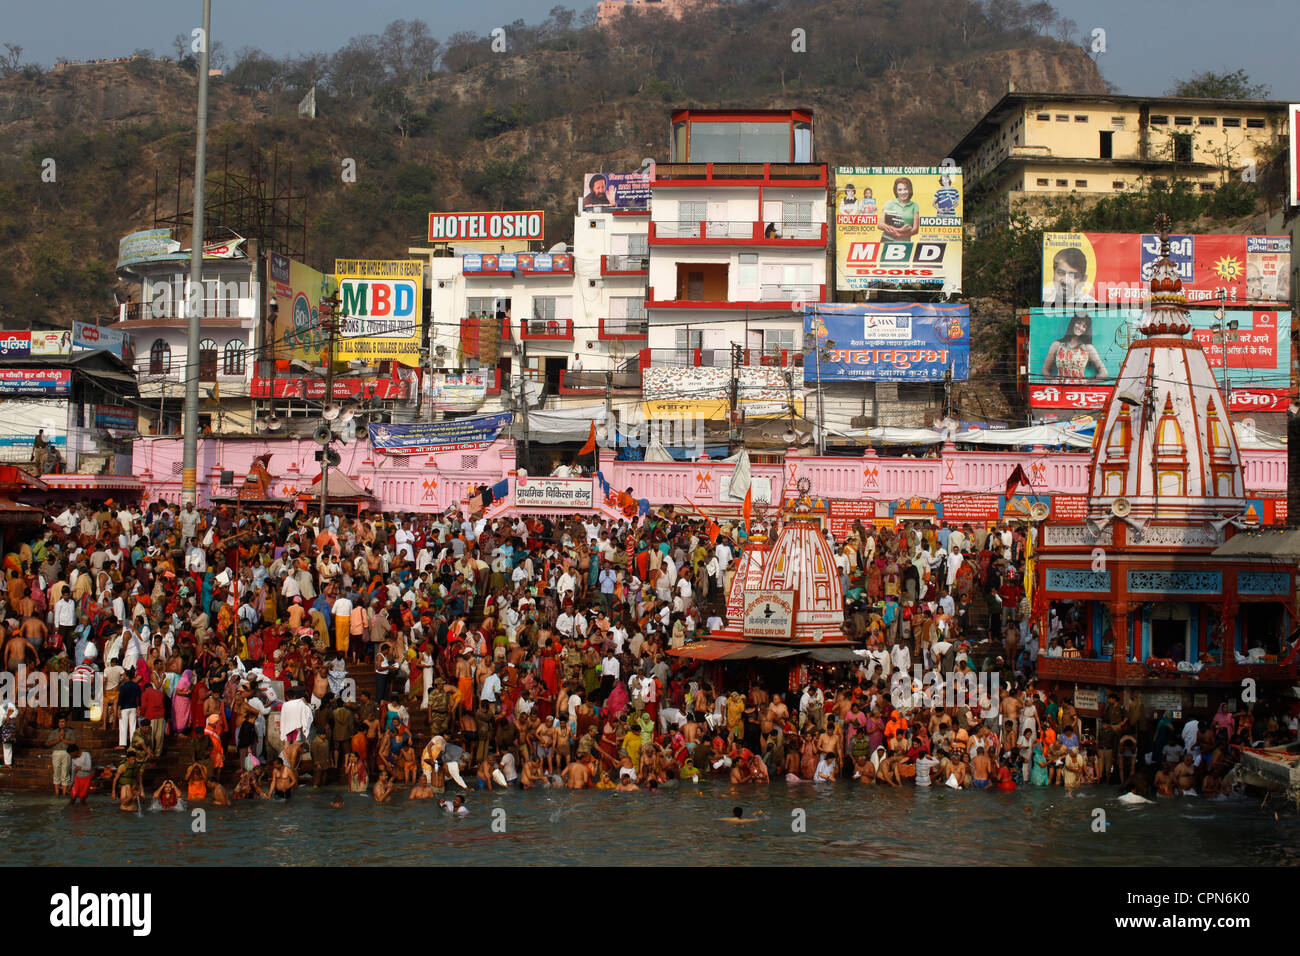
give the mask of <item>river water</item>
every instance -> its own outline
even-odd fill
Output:
[[[1242,798],[1214,801],[1191,798],[1168,799],[1135,808],[1118,803],[1115,788],[1098,788],[1068,797],[1062,788],[1034,788],[1008,793],[916,788],[857,788],[847,783],[731,787],[707,782],[654,794],[605,791],[506,791],[468,794],[469,816],[452,818],[433,801],[411,801],[399,790],[390,804],[377,805],[366,795],[344,793],[344,808],[328,807],[341,788],[299,789],[290,802],[241,802],[233,809],[204,804],[206,832],[195,833],[191,812],[122,813],[102,795],[86,807],[69,807],[64,799],[0,793],[0,836],[7,865],[249,865],[527,865],[992,865],[1269,866],[1300,863],[1300,817],[1285,801]],[[756,821],[743,826],[721,822],[737,804]],[[1105,833],[1093,832],[1096,809],[1105,812]]]

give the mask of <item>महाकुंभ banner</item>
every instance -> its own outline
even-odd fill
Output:
[[[368,424],[369,435],[373,450],[388,454],[409,454],[442,451],[465,450],[485,447],[495,439],[501,430],[513,420],[511,412],[493,415],[441,421],[403,424]]]

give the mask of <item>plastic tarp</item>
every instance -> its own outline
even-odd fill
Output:
[[[1091,448],[1092,442],[1090,438],[1083,436],[1072,430],[1052,425],[1039,425],[1016,429],[972,429],[956,435],[953,440],[960,443],[984,444],[1019,447],[1033,445],[1067,445],[1078,448]]]
[[[918,428],[879,427],[868,429],[850,429],[839,433],[849,438],[865,439],[874,444],[897,444],[910,445],[933,444],[942,442],[946,439],[943,433],[930,429]],[[828,432],[833,430],[828,428]]]
[[[568,409],[552,410],[529,410],[528,415],[528,435],[531,441],[547,444],[553,444],[569,441],[584,441],[588,438],[593,421],[598,426],[606,421],[607,410],[603,404]]]

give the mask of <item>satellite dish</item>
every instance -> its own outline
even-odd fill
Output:
[[[568,247],[565,242],[561,241],[552,246],[548,251],[549,254],[562,254],[568,252]]]
[[[333,439],[333,433],[331,429],[328,425],[322,423],[315,428],[312,434],[313,440],[321,445],[328,445]]]
[[[1050,508],[1045,502],[1035,502],[1030,509],[1030,516],[1032,521],[1042,521],[1048,518],[1050,512]]]
[[[1131,513],[1132,507],[1130,501],[1125,498],[1121,497],[1115,499],[1111,506],[1111,511],[1114,516],[1122,519]]]

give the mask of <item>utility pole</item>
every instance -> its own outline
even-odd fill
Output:
[[[526,470],[530,462],[529,412],[526,388],[527,362],[527,338],[521,335],[521,366],[519,378],[519,393],[520,409],[523,428],[524,466]],[[499,317],[496,321],[501,321]]]
[[[740,345],[732,342],[731,351],[731,364],[729,398],[729,412],[727,425],[728,429],[728,456],[734,453],[733,436],[737,433],[738,391],[737,367],[741,349]]]
[[[605,406],[606,414],[605,418],[606,438],[608,441],[612,433],[616,448],[618,439],[616,424],[613,419],[612,396],[614,371],[611,367],[605,373],[606,384],[605,393]],[[599,471],[599,442],[593,454],[594,464],[593,471]]]
[[[204,228],[204,201],[208,81],[211,41],[211,0],[203,0],[201,44],[198,71],[198,93],[193,216],[191,246],[190,285],[187,311],[187,337],[183,426],[182,501],[197,504],[197,436],[198,430],[200,313],[202,306],[202,267]]]
[[[325,401],[327,406],[333,402],[334,359],[338,315],[339,295],[336,289],[333,295],[320,301],[320,312],[327,336],[326,391]],[[319,514],[321,530],[324,531],[328,494],[328,478],[332,442],[323,446],[321,465],[321,487],[319,499]]]

